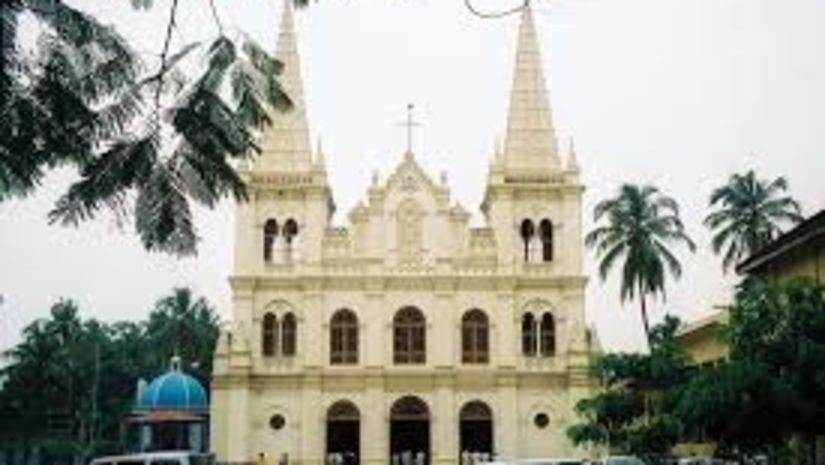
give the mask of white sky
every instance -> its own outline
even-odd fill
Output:
[[[625,182],[653,182],[680,202],[689,231],[701,247],[694,258],[683,253],[684,279],[670,285],[666,311],[690,320],[729,300],[731,277],[723,277],[719,262],[708,249],[709,236],[701,225],[710,190],[736,171],[754,167],[764,176],[785,175],[808,215],[825,206],[825,87],[825,3],[820,0],[533,0],[556,125],[561,139],[574,135],[587,189],[585,217],[589,229],[591,206]],[[493,145],[503,136],[518,17],[486,21],[469,15],[460,0],[322,0],[296,15],[312,137],[321,136],[340,215],[363,197],[373,169],[386,175],[400,159],[404,143],[403,121],[406,102],[414,102],[421,127],[417,130],[415,151],[433,176],[446,169],[456,200],[477,212]],[[48,312],[49,305],[62,295],[79,300],[85,315],[108,320],[145,317],[154,301],[174,286],[188,285],[214,302],[225,317],[230,313],[227,276],[232,258],[232,206],[198,213],[201,241],[199,258],[182,260],[144,252],[132,230],[106,218],[73,229],[47,225],[46,214],[72,175],[64,172],[50,177],[38,194],[28,199],[0,204],[0,350],[13,344],[23,326]],[[620,306],[616,283],[602,284],[593,276],[588,287],[587,311],[607,347],[637,348],[642,334],[636,304]],[[170,0],[158,0],[150,12],[133,12],[125,0],[72,0],[73,4],[107,19],[145,53],[159,52]],[[216,0],[225,24],[234,31],[244,31],[268,46],[274,47],[280,0]],[[215,32],[205,1],[183,1],[176,45],[212,36]],[[479,8],[506,9],[517,1],[477,0]]]

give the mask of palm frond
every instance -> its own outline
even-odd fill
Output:
[[[798,203],[790,197],[778,197],[789,188],[784,177],[778,177],[769,182],[759,178],[752,169],[743,174],[733,174],[725,185],[719,187],[712,192],[710,206],[719,206],[707,215],[703,223],[716,233],[712,243],[715,254],[720,254],[725,244],[729,244],[723,257],[723,267],[727,270],[740,258],[754,253],[781,232],[779,224],[783,222],[796,223],[802,219]]]
[[[599,263],[599,274],[602,280],[606,279],[616,260],[620,258],[626,251],[627,248],[625,243],[620,243],[615,245],[603,255]]]

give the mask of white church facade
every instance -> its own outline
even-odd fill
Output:
[[[291,7],[285,7],[280,26],[277,55],[286,65],[281,79],[296,108],[277,118],[262,139],[263,154],[242,171],[250,190],[249,202],[237,205],[234,271],[230,279],[233,295],[233,326],[221,335],[215,357],[211,397],[211,444],[219,461],[314,464],[456,464],[487,455],[511,458],[582,456],[566,437],[565,430],[575,420],[574,405],[593,390],[588,366],[591,349],[584,313],[585,278],[582,267],[582,187],[574,152],[561,156],[553,127],[532,13],[525,9],[520,24],[506,138],[492,158],[482,208],[484,226],[469,226],[470,213],[452,200],[445,178],[435,181],[419,165],[413,153],[402,154],[393,174],[368,186],[365,200],[349,212],[346,228],[330,223],[335,206],[322,152],[311,150]]]

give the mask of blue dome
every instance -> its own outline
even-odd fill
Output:
[[[145,387],[139,397],[137,410],[208,410],[208,404],[206,392],[202,385],[194,378],[181,371],[179,361],[173,361],[172,369],[154,380]]]

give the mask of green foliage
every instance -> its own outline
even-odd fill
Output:
[[[121,419],[133,408],[138,378],[149,379],[166,370],[171,356],[177,352],[188,365],[186,369],[208,386],[212,363],[212,355],[218,335],[217,316],[209,304],[202,298],[195,298],[188,289],[175,289],[172,294],[159,300],[147,321],[104,324],[92,319],[82,320],[77,306],[73,301],[62,300],[53,305],[49,318],[38,320],[25,328],[22,342],[7,353],[11,363],[4,371],[8,378],[0,394],[0,437],[8,434],[49,441],[43,443],[46,455],[54,460],[86,457],[103,452],[119,452]]]
[[[591,398],[584,399],[577,404],[576,411],[583,422],[571,426],[567,432],[569,438],[577,445],[589,443],[605,445],[613,451],[653,457],[667,454],[678,439],[680,430],[679,422],[672,414],[677,387],[684,383],[687,375],[688,358],[676,344],[674,337],[680,321],[669,316],[662,324],[656,326],[651,333],[651,350],[649,354],[607,354],[599,358],[594,365],[597,374],[605,389]]]
[[[682,269],[679,261],[670,249],[669,245],[684,244],[693,252],[695,245],[687,235],[679,214],[678,204],[671,198],[661,193],[656,187],[626,184],[621,187],[617,196],[597,204],[594,210],[594,218],[597,223],[606,219],[606,225],[598,226],[586,235],[586,246],[595,249],[600,261],[599,266],[600,277],[604,280],[617,261],[622,260],[621,300],[633,299],[638,295],[646,334],[650,343],[651,335],[645,303],[645,296],[649,294],[666,296],[666,276],[668,272],[675,278],[680,277]]]
[[[687,430],[703,431],[709,437],[717,441],[723,450],[763,453],[779,450],[788,443],[792,436],[825,432],[825,353],[825,288],[806,281],[776,284],[755,281],[746,283],[739,292],[731,314],[726,336],[730,344],[730,360],[720,367],[701,371],[685,386],[677,410]]]
[[[60,2],[44,0],[17,0],[0,3],[3,40],[0,49],[0,143],[0,200],[33,192],[52,168],[72,165],[81,176],[57,202],[49,221],[74,226],[97,216],[103,209],[134,220],[133,224],[146,250],[182,255],[196,252],[197,233],[192,216],[192,202],[212,207],[222,198],[246,199],[246,187],[232,165],[236,161],[254,156],[259,151],[253,140],[277,112],[290,110],[292,104],[277,80],[283,66],[247,37],[238,44],[221,34],[209,44],[192,43],[171,54],[165,48],[159,70],[150,74],[118,33],[95,18]],[[18,44],[18,24],[27,12],[34,16],[42,27],[34,60]],[[174,33],[175,1],[168,26],[167,44]],[[135,9],[150,8],[152,1],[132,0]]]
[[[725,270],[756,252],[781,233],[780,225],[784,223],[795,224],[802,220],[799,205],[792,197],[782,195],[788,188],[786,178],[778,177],[771,181],[758,178],[752,169],[744,174],[735,174],[730,177],[727,184],[714,190],[710,198],[710,206],[716,208],[704,220],[705,225],[715,232],[712,244],[715,253],[720,254],[725,248],[723,264]]]

